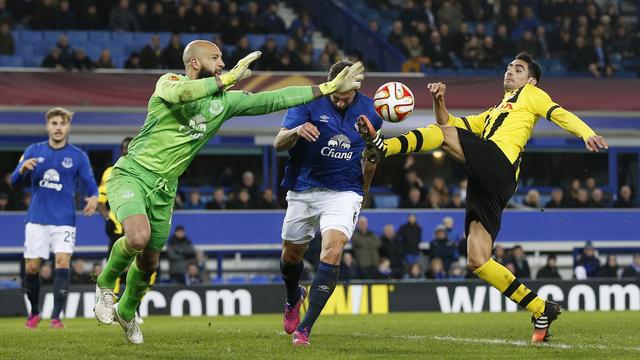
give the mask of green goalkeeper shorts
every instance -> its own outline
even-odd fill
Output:
[[[161,252],[168,238],[170,231],[172,214],[178,183],[177,179],[173,180],[166,180],[154,174],[127,157],[121,157],[115,165],[107,182],[107,196],[109,204],[117,219],[121,222],[129,216],[141,214],[147,216],[150,224],[151,233],[150,240],[146,248],[156,251]]]

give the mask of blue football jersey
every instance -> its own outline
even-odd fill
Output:
[[[336,109],[328,97],[323,97],[306,104],[289,109],[282,122],[282,128],[292,129],[309,121],[318,128],[320,135],[316,142],[310,142],[300,138],[289,151],[289,158],[285,166],[285,173],[281,185],[288,190],[303,191],[314,188],[323,188],[340,191],[353,191],[362,195],[363,176],[362,171],[362,153],[365,148],[365,142],[357,132],[356,123],[357,117],[364,114],[369,118],[376,130],[380,129],[382,121],[375,111],[372,99],[358,92],[353,101],[343,113]]]
[[[98,191],[88,157],[84,151],[70,144],[60,149],[53,149],[46,141],[30,145],[25,151],[11,177],[12,185],[28,177],[31,179],[32,198],[28,209],[26,222],[48,225],[66,225],[75,226],[75,196],[77,180],[81,179],[89,196],[98,195]],[[37,163],[33,171],[26,171],[20,176],[19,171],[23,161],[36,157]]]

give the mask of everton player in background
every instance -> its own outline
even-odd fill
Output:
[[[25,232],[25,247],[24,251],[25,267],[24,289],[31,305],[31,311],[25,324],[26,328],[36,328],[41,319],[39,308],[39,300],[40,284],[39,275],[42,259],[49,259],[51,246],[55,255],[54,300],[54,307],[51,319],[51,328],[65,328],[59,318],[65,304],[70,282],[69,266],[76,238],[75,215],[75,202],[76,184],[81,180],[87,193],[86,202],[83,212],[85,216],[90,216],[95,212],[98,200],[98,190],[88,157],[85,152],[69,143],[68,138],[71,127],[72,113],[63,108],[52,108],[46,114],[46,128],[50,138],[46,141],[33,144],[26,149],[11,177],[11,181],[13,185],[27,178],[31,180],[32,197],[27,213]]]

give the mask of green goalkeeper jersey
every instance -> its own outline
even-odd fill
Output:
[[[218,88],[214,77],[196,80],[192,80],[185,76],[169,73],[162,76],[156,84],[155,91],[148,102],[148,113],[144,124],[140,132],[130,143],[128,157],[150,171],[167,180],[177,179],[186,169],[198,152],[218,130],[226,120],[239,115],[257,115],[269,113],[302,104],[313,100],[312,90],[310,86],[293,86],[273,91],[267,91],[255,94],[238,91],[226,91]]]

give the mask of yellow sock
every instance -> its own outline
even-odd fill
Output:
[[[492,285],[511,300],[525,308],[532,313],[535,318],[540,317],[545,309],[545,301],[534,292],[521,283],[516,278],[508,269],[492,259],[491,259],[474,271],[475,275]]]
[[[119,294],[120,290],[120,287],[121,279],[119,276],[116,280],[115,286],[113,291],[115,295]]]
[[[441,146],[444,139],[442,130],[436,124],[432,124],[424,128],[419,128],[408,132],[398,137],[386,139],[384,142],[387,147],[386,156],[394,155],[399,153],[406,154],[412,152],[426,152],[437,148]]]

